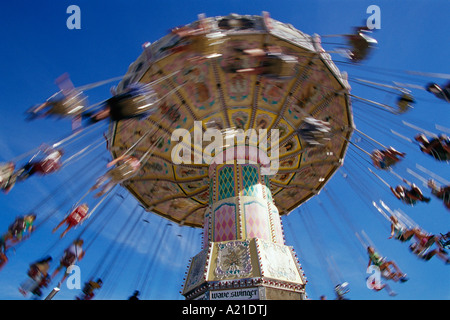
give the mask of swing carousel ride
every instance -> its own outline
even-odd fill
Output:
[[[331,61],[330,56],[321,51],[320,44],[298,31],[267,17],[224,17],[202,20],[186,27],[192,34],[182,43],[177,31],[147,47],[141,57],[131,65],[128,74],[133,74],[118,86],[119,92],[130,82],[156,83],[153,88],[162,95],[175,90],[164,102],[156,113],[142,121],[130,120],[116,123],[112,129],[111,149],[115,158],[127,151],[147,132],[153,133],[143,145],[139,144],[134,150],[139,157],[147,151],[149,143],[153,147],[152,156],[135,177],[127,182],[126,187],[149,210],[178,223],[203,228],[203,251],[193,258],[183,292],[188,298],[206,294],[208,298],[217,290],[240,288],[241,292],[257,289],[257,296],[284,298],[294,294],[304,294],[304,278],[291,250],[284,245],[280,216],[289,212],[316,194],[341,165],[352,129],[352,120],[348,92],[350,88],[345,78]],[[225,150],[213,150],[211,162],[198,161],[174,164],[174,156],[192,149],[192,157],[205,158],[201,150],[196,149],[196,135],[194,126],[197,120],[200,136],[211,127],[220,131],[226,141],[227,135],[234,139],[238,130],[249,132],[253,129],[278,129],[278,146],[272,144],[273,134],[268,138],[268,154],[261,154],[257,134],[247,134],[249,139],[223,145]],[[258,70],[245,71],[259,65],[257,58],[244,54],[250,50],[275,47],[292,60],[282,60],[281,75]],[[326,121],[333,133],[323,146],[314,148],[299,132],[307,116]],[[263,173],[264,158],[281,162],[272,177]],[[173,131],[178,128],[186,129],[182,142],[187,141],[187,148],[171,139]],[[200,53],[204,58],[200,62],[192,63]],[[173,73],[177,73],[165,81],[157,80]],[[214,36],[202,40],[205,31]],[[189,46],[184,50],[177,50],[177,46]],[[207,143],[198,144],[206,149]]]
[[[181,292],[186,299],[307,299],[306,278],[293,247],[286,245],[281,218],[298,208],[302,210],[312,198],[324,191],[329,180],[341,169],[349,147],[372,166],[365,171],[409,206],[427,199],[417,186],[393,170],[393,166],[402,160],[405,154],[383,144],[356,128],[353,117],[352,103],[370,105],[398,117],[409,111],[415,103],[410,85],[395,83],[390,84],[349,77],[347,73],[340,71],[331,57],[331,52],[346,58],[345,66],[358,68],[377,43],[367,27],[356,28],[353,34],[339,36],[346,41],[338,51],[324,50],[320,35],[309,35],[272,18],[265,11],[261,16],[237,15],[210,17],[200,15],[197,21],[175,29],[154,43],[144,43],[142,54],[131,65],[116,87],[111,99],[90,106],[87,92],[94,87],[104,85],[107,81],[84,87],[74,87],[67,76],[57,79],[61,92],[27,113],[32,118],[52,116],[71,119],[75,129],[72,135],[42,151],[44,158],[36,164],[31,161],[21,169],[5,163],[1,184],[5,192],[35,173],[47,174],[60,169],[58,162],[65,154],[55,154],[55,149],[88,132],[100,122],[109,124],[105,135],[108,150],[113,159],[108,165],[109,170],[81,197],[58,227],[65,223],[69,226],[60,237],[86,220],[85,224],[101,215],[97,210],[116,185],[120,185],[135,198],[142,208],[180,226],[203,229],[202,249],[190,261]],[[416,130],[415,142],[392,130],[396,137],[420,144],[422,152],[440,162],[448,161],[449,138],[425,131],[405,121],[409,129]],[[431,237],[418,232],[420,228],[405,214],[371,198],[370,206],[388,220],[395,216],[404,227],[416,230],[415,237],[426,237],[426,246],[420,253],[421,257],[436,243],[438,256],[445,256],[445,235]],[[352,94],[349,81],[387,91],[399,98],[393,103],[382,103]],[[448,189],[438,187],[436,180],[445,185],[445,179],[422,167],[422,175],[409,169],[415,178],[431,187],[433,196],[441,198],[448,209],[449,198]],[[83,201],[88,194],[103,186],[92,209]],[[363,231],[355,232],[365,250],[374,245]],[[402,181],[404,188],[390,186],[383,174],[391,174]],[[341,283],[334,288],[339,299],[348,291],[347,283]],[[385,278],[396,281],[389,268],[378,262]],[[375,146],[377,150],[370,150],[351,136]],[[79,158],[91,145],[72,155]],[[12,233],[5,241],[19,242]],[[378,284],[373,288],[380,291],[385,285]],[[3,254],[6,261],[7,244]],[[84,229],[77,239],[83,238]]]

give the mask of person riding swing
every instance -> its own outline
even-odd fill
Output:
[[[72,228],[83,222],[87,218],[87,214],[89,209],[88,205],[84,203],[78,206],[67,215],[52,231],[54,233],[58,229],[64,224],[66,223],[67,227],[60,237],[63,238],[68,231]]]

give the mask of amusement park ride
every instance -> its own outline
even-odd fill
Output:
[[[203,249],[191,261],[182,293],[188,299],[211,299],[219,297],[252,295],[260,299],[304,299],[306,280],[293,249],[285,244],[280,216],[288,213],[319,192],[342,163],[352,131],[352,115],[346,75],[341,73],[332,61],[330,55],[322,51],[319,40],[271,18],[266,14],[262,16],[230,16],[201,19],[179,30],[193,30],[189,36],[181,37],[175,32],[145,47],[144,52],[131,66],[118,88],[118,92],[132,82],[155,83],[154,90],[163,96],[172,91],[155,114],[142,121],[131,120],[116,122],[111,127],[111,152],[115,158],[133,146],[147,131],[153,133],[133,150],[136,155],[141,156],[152,146],[152,155],[136,176],[124,185],[149,210],[179,224],[203,228]],[[189,136],[187,148],[203,157],[195,142],[194,124],[201,120],[201,134],[212,127],[233,137],[238,129],[247,132],[267,128],[268,140],[272,137],[270,129],[277,129],[279,136],[277,148],[259,148],[257,135],[248,134],[249,139],[231,143],[213,152],[210,162],[173,164],[173,149],[180,145],[170,138],[176,128],[185,128]],[[279,47],[283,55],[295,60],[294,64],[282,60],[284,75],[231,70],[234,65],[244,70],[258,65],[258,59],[245,53],[252,49]],[[305,119],[310,117],[328,122],[335,134],[323,144],[312,145],[299,134]],[[275,160],[279,162],[272,175],[264,174],[263,166],[272,165]],[[172,74],[165,82],[157,80]]]
[[[203,229],[203,245],[199,253],[192,258],[183,284],[182,295],[187,299],[202,299],[206,300],[247,298],[265,300],[302,300],[307,298],[305,288],[307,281],[294,249],[285,243],[281,218],[319,193],[342,165],[354,130],[351,89],[346,74],[338,69],[328,53],[322,48],[320,36],[306,34],[289,25],[271,18],[266,11],[261,16],[235,15],[208,17],[199,14],[199,19],[188,25],[177,28],[156,42],[144,44],[142,54],[131,65],[100,113],[85,112],[87,100],[80,89],[67,86],[67,79],[59,79],[64,102],[42,105],[30,111],[30,117],[50,114],[74,119],[75,128],[79,129],[87,117],[90,124],[107,118],[111,120],[107,135],[108,149],[115,161],[110,166],[121,163],[119,171],[110,171],[108,178],[126,188],[145,209],[180,225]],[[369,37],[369,30],[361,27],[355,34],[347,36],[353,51],[346,52],[354,62],[364,60],[375,40]],[[415,100],[405,94],[399,102],[399,113],[406,111]],[[349,290],[345,282],[338,288],[342,296]],[[133,164],[124,159],[125,155],[139,161]],[[4,178],[2,189],[12,188]],[[209,132],[219,133],[213,139]],[[23,171],[14,178],[21,179]]]

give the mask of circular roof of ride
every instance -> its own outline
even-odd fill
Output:
[[[345,73],[341,73],[321,47],[319,38],[307,35],[287,24],[274,20],[266,14],[262,16],[244,16],[232,14],[228,16],[205,18],[212,30],[222,32],[226,41],[221,48],[221,56],[210,59],[196,60],[193,52],[173,49],[178,45],[179,37],[174,34],[169,34],[152,44],[147,43],[141,56],[132,64],[116,90],[120,93],[130,82],[152,83],[159,96],[164,98],[157,112],[144,120],[133,119],[116,122],[111,127],[110,151],[116,158],[132,147],[135,155],[151,154],[138,175],[123,184],[146,209],[178,223],[202,228],[205,212],[209,205],[209,179],[207,162],[175,165],[172,160],[172,151],[180,142],[170,140],[175,129],[185,129],[193,136],[195,124],[204,131],[210,128],[216,128],[225,132],[241,129],[279,129],[279,167],[277,173],[270,177],[272,196],[281,215],[288,213],[319,192],[342,163],[353,128],[353,123],[348,84]],[[297,57],[298,61],[294,77],[282,80],[263,76],[225,72],[223,65],[238,54],[236,49],[263,48],[264,44],[282,47],[283,53]],[[308,146],[296,132],[307,116],[329,122],[333,133],[332,137],[326,144],[313,147]],[[257,62],[246,56],[244,63],[251,67]],[[194,21],[189,27],[196,27],[200,21]],[[270,154],[271,145],[269,140],[268,149]]]

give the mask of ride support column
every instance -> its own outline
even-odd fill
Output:
[[[209,209],[205,215],[203,250],[192,259],[182,293],[188,299],[245,299],[254,300],[277,299],[303,299],[305,295],[305,279],[292,247],[285,246],[281,219],[271,195],[269,176],[262,174],[264,166],[268,163],[267,155],[259,153],[256,147],[233,147],[216,156],[210,165],[209,172],[210,184]]]

